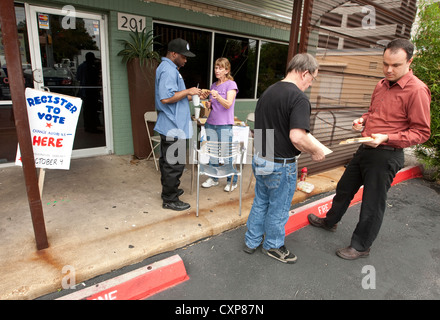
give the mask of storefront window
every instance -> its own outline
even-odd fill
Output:
[[[11,97],[7,67],[4,49],[2,32],[0,27],[0,164],[15,161],[18,140],[16,132],[14,115],[11,101]],[[31,70],[29,49],[27,33],[24,6],[15,6],[19,46],[23,72]]]
[[[15,8],[18,35],[19,47],[22,64],[23,71],[29,70],[31,69],[29,49],[27,34],[25,15],[24,7],[16,5]],[[9,87],[9,83],[6,60],[4,50],[2,31],[0,26],[0,101],[11,100],[11,97]]]
[[[197,57],[188,58],[187,62],[183,68],[179,70],[185,82],[187,88],[199,86],[199,88],[209,88],[210,83],[209,79],[211,64],[210,62],[211,58],[210,52],[211,44],[211,33],[198,30],[168,25],[158,24],[154,24],[154,35],[159,37],[155,39],[159,44],[154,45],[154,50],[158,51],[161,56],[165,56],[167,52],[167,44],[172,40],[178,38],[185,39],[190,45],[190,51],[194,53]]]
[[[231,62],[231,73],[239,88],[239,92],[236,98],[243,99],[250,99],[254,98],[256,78],[257,40],[232,36],[229,35],[215,34],[214,53],[214,58],[225,57]]]
[[[187,88],[199,85],[200,88],[209,88],[210,84],[216,81],[215,77],[209,80],[210,74],[213,74],[213,62],[220,57],[227,57],[231,64],[231,72],[240,89],[236,99],[256,99],[270,85],[284,77],[287,58],[288,44],[284,44],[261,41],[261,51],[258,55],[258,45],[260,40],[206,31],[196,30],[176,26],[154,23],[154,35],[159,37],[155,40],[160,43],[153,46],[162,56],[166,56],[167,43],[173,39],[180,37],[188,41],[192,50],[197,56],[193,58],[189,58],[186,64],[180,71],[185,81]],[[260,55],[259,70],[259,75],[257,80],[257,60]],[[211,53],[211,44],[214,40],[214,49]]]

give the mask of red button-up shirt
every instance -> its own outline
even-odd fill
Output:
[[[412,69],[391,87],[388,80],[382,79],[377,85],[373,93],[370,106],[368,112],[363,115],[365,126],[361,136],[371,136],[371,134],[387,134],[389,138],[388,142],[383,144],[393,147],[403,148],[422,143],[428,140],[430,136],[430,110],[431,94],[429,88],[413,74]]]

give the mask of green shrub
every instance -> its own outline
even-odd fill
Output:
[[[440,180],[440,9],[439,2],[433,4],[432,0],[420,2],[419,11],[419,26],[412,40],[416,48],[416,52],[412,66],[415,75],[425,83],[431,91],[431,135],[428,141],[415,147],[415,153],[417,157],[431,172],[432,178],[436,180]]]

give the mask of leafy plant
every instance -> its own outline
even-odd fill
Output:
[[[122,56],[122,62],[126,63],[132,59],[139,58],[140,65],[149,64],[151,65],[156,62],[160,62],[160,56],[158,52],[153,50],[153,45],[159,43],[154,40],[159,36],[153,36],[153,30],[146,31],[145,27],[140,33],[137,29],[129,33],[130,40],[118,40],[123,44],[124,48],[118,54],[118,56]]]
[[[422,1],[419,7],[419,25],[416,33],[412,40],[416,47],[416,52],[412,66],[415,75],[425,83],[431,91],[431,136],[428,141],[415,147],[415,153],[417,157],[426,167],[432,171],[432,178],[436,180],[440,180],[440,7],[438,2],[436,3],[431,0]]]

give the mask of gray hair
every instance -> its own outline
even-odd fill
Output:
[[[299,53],[301,54],[296,54],[289,62],[286,69],[286,74],[290,73],[292,71],[301,72],[308,71],[312,74],[319,68],[319,64],[315,58],[310,54],[306,53]]]

